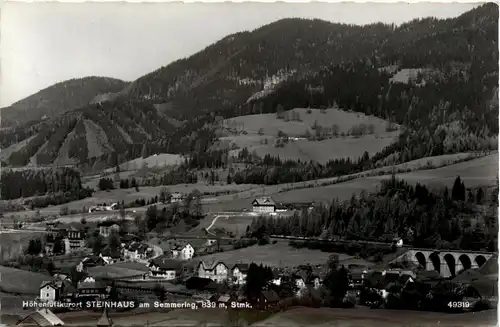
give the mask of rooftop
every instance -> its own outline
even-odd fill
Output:
[[[44,308],[30,314],[16,323],[16,325],[20,324],[25,321],[33,321],[36,325],[41,326],[63,326],[64,322],[51,311],[49,309],[45,308]]]
[[[256,198],[252,203],[253,205],[264,206],[276,206],[276,204],[272,198],[268,197],[262,197],[260,198]]]
[[[163,255],[152,260],[149,266],[153,266],[153,265],[165,270],[177,270],[175,271],[181,270],[183,266],[183,262],[178,260],[171,259],[166,256]]]

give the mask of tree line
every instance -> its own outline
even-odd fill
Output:
[[[28,169],[18,170],[4,169],[1,174],[0,190],[2,199],[9,200],[24,197],[39,196],[51,193],[78,193],[83,190],[80,173],[76,170],[68,167],[60,167],[62,168],[42,169]]]
[[[442,248],[472,250],[487,250],[492,251],[496,250],[498,225],[496,218],[498,203],[498,184],[488,199],[484,190],[480,188],[475,191],[467,190],[458,176],[451,191],[446,188],[436,191],[431,191],[425,186],[417,184],[413,186],[393,176],[389,179],[381,182],[380,190],[374,194],[367,194],[363,191],[357,198],[354,194],[349,201],[341,202],[336,198],[328,205],[318,205],[311,211],[306,210],[291,217],[272,218],[258,217],[252,223],[250,231],[269,234],[335,239],[389,242],[396,236],[402,237],[406,243],[416,247],[429,248]],[[488,208],[481,211],[479,206]]]
[[[339,176],[357,173],[372,167],[368,152],[365,151],[364,155],[357,160],[352,160],[349,158],[335,159],[328,161],[325,165],[312,161],[290,160],[286,160],[266,154],[257,164],[236,172],[230,177],[230,181],[239,184],[264,184],[269,185],[298,182],[323,178]]]

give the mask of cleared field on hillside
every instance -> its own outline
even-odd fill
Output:
[[[0,266],[0,290],[6,293],[34,294],[39,294],[39,288],[42,282],[51,279],[49,275],[47,275],[40,273],[36,273],[18,269],[2,266]]]
[[[196,257],[195,260],[212,261],[223,261],[229,266],[239,262],[246,263],[254,262],[258,264],[262,263],[263,265],[285,267],[294,267],[307,262],[313,265],[326,263],[329,257],[332,253],[323,252],[315,250],[303,249],[295,249],[289,246],[287,242],[278,242],[275,244],[270,244],[262,246],[257,245],[245,248],[217,253],[205,256]],[[359,264],[359,259],[344,254],[339,254],[339,259],[347,266],[350,259],[355,260]],[[370,266],[370,262],[366,262],[366,265]]]
[[[370,135],[357,138],[349,137],[343,137],[328,139],[320,141],[312,141],[304,140],[290,141],[282,147],[277,147],[273,144],[261,145],[257,145],[251,148],[251,151],[255,150],[258,156],[262,157],[268,154],[279,157],[283,159],[299,160],[306,161],[311,160],[326,164],[329,160],[346,158],[357,159],[361,157],[366,150],[371,156],[379,152],[384,148],[391,144],[400,132],[393,132],[381,137]]]
[[[320,109],[306,109],[298,108],[284,112],[291,117],[293,112],[297,113],[300,117],[301,121],[285,121],[276,117],[276,114],[262,114],[241,116],[229,119],[225,121],[226,126],[239,125],[249,134],[257,134],[261,128],[264,135],[270,135],[275,136],[279,130],[291,136],[299,136],[303,134],[308,130],[311,133],[315,132],[311,128],[315,123],[320,126],[325,127],[331,127],[335,124],[338,125],[338,133],[347,133],[352,127],[360,124],[373,125],[375,134],[384,134],[386,130],[387,121],[374,116],[367,116],[362,113],[350,112],[337,109],[326,109],[323,114]],[[310,110],[310,114],[306,112]]]
[[[11,154],[15,152],[20,150],[32,140],[36,135],[34,135],[18,143],[16,143],[6,148],[0,150],[0,160],[5,161],[9,158]]]
[[[145,158],[137,158],[126,162],[120,165],[120,169],[125,171],[132,170],[140,170],[145,164],[148,168],[159,167],[164,167],[176,165],[180,164],[183,160],[182,156],[177,154],[161,153],[162,154],[152,155]],[[112,171],[113,173],[114,169],[108,169],[107,171]]]
[[[410,183],[419,183],[434,187],[452,186],[456,176],[460,176],[466,187],[490,186],[495,184],[498,173],[498,156],[489,156],[436,169],[424,170],[401,174],[397,174],[398,177]],[[380,184],[381,180],[389,178],[388,176],[375,176],[371,177],[361,178],[346,182],[328,186],[302,189],[275,194],[273,197],[276,201],[320,201],[329,202],[337,197],[341,200],[346,200],[350,198],[353,193],[359,194],[363,189],[367,192],[372,192],[376,191]]]
[[[23,253],[24,249],[28,248],[29,240],[36,238],[41,238],[45,235],[43,233],[26,231],[15,232],[11,233],[2,232],[0,235],[0,258],[3,262],[11,259],[16,258]],[[2,278],[1,274],[0,278]]]
[[[424,74],[424,75],[429,73],[432,72],[432,69],[418,68],[405,68],[400,70],[395,74],[395,75],[391,77],[390,82],[395,83],[399,83],[408,84],[410,80],[415,78],[420,74]]]
[[[249,213],[247,214],[236,215],[230,214],[210,214],[206,216],[194,230],[202,230],[203,228],[207,229],[212,232],[217,229],[223,229],[228,232],[234,233],[235,235],[240,236],[246,232],[246,228],[250,225],[252,221],[256,216]]]
[[[105,266],[100,266],[92,267],[88,269],[88,273],[95,277],[121,278],[134,277],[140,276],[146,273],[142,270],[131,269],[123,267],[111,265],[107,265]]]
[[[287,121],[277,118],[275,114],[265,114],[241,116],[224,121],[225,126],[247,133],[246,134],[232,135],[221,137],[219,147],[228,147],[232,149],[236,147],[240,149],[246,147],[251,151],[256,151],[259,156],[270,154],[286,159],[312,160],[324,163],[331,159],[342,158],[359,158],[366,150],[371,154],[377,153],[392,142],[399,132],[386,132],[387,121],[376,117],[353,112],[348,112],[336,109],[329,109],[322,112],[318,109],[293,109],[285,113],[290,117],[296,114],[300,115],[301,121]],[[338,133],[348,133],[351,128],[361,124],[373,127],[373,134],[360,137],[336,137],[320,141],[309,141],[305,139],[291,140],[282,147],[275,147],[278,130],[292,137],[301,137],[307,133],[316,134],[312,127],[315,125],[330,129],[335,124]],[[232,155],[236,155],[239,150],[230,150]]]
[[[363,190],[370,192],[375,191],[380,184],[381,179],[388,179],[393,167],[397,169],[415,169],[425,167],[429,163],[438,165],[449,164],[458,159],[466,158],[474,154],[463,153],[425,158],[394,166],[380,168],[351,175],[356,176],[385,172],[383,176],[362,177],[349,181],[327,186],[319,186],[323,183],[329,183],[338,179],[338,177],[328,178],[303,182],[264,186],[235,194],[218,196],[213,198],[211,203],[204,206],[205,210],[213,212],[247,209],[252,209],[251,201],[256,197],[265,195],[270,196],[277,201],[291,202],[296,201],[320,201],[331,202],[336,196],[340,199],[349,199],[354,192],[358,194]],[[494,154],[467,161],[449,165],[440,168],[420,170],[409,173],[398,174],[399,177],[411,182],[419,182],[433,187],[446,185],[451,186],[458,174],[465,182],[466,187],[487,186],[495,184],[498,171],[498,152]],[[289,191],[281,191],[291,187],[298,187],[298,189]]]
[[[330,183],[339,179],[338,177],[331,177],[322,179],[303,182],[264,186],[262,186],[235,194],[218,196],[211,199],[212,203],[203,207],[214,212],[241,209],[251,209],[251,199],[259,196],[266,195],[279,196],[278,193],[285,194],[290,194],[293,196],[294,192],[299,192],[296,200],[301,198],[302,194],[306,194],[304,201],[310,199],[309,193],[319,189],[323,190],[330,187],[340,188],[345,187],[353,187],[356,191],[364,188],[365,184],[355,184],[359,179],[330,186],[319,186],[323,183]],[[402,169],[420,169],[424,168],[429,164],[437,166],[445,166],[444,169],[458,160],[462,160],[470,157],[475,158],[469,161],[460,163],[460,164],[472,167],[476,166],[481,167],[487,162],[486,169],[490,175],[494,175],[498,162],[498,152],[484,157],[477,158],[475,153],[463,153],[431,157],[420,159],[397,165],[378,168],[349,176],[362,176],[368,174],[377,174],[384,171],[384,176],[378,176],[375,178],[388,178],[393,169],[397,170]],[[292,187],[301,188],[293,191],[282,192],[282,190]],[[414,172],[422,174],[426,171],[432,171],[435,169],[427,169]],[[331,201],[330,195],[326,193],[327,201]],[[346,196],[351,196],[352,192],[348,190]],[[380,185],[378,182],[373,185]],[[482,167],[477,170],[483,170]]]

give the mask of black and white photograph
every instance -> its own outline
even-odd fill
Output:
[[[497,327],[498,277],[499,137],[499,8],[497,3],[420,2],[414,3],[337,2],[277,3],[242,2],[238,3],[4,2],[1,9],[0,59],[0,326],[41,326],[346,327]]]

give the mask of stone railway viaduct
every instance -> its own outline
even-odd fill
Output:
[[[440,275],[446,278],[457,275],[460,272],[472,268],[478,268],[482,266],[496,254],[494,253],[457,250],[436,250],[413,248],[409,248],[408,251],[393,261],[408,261],[423,266],[427,270],[435,270],[440,273]]]

